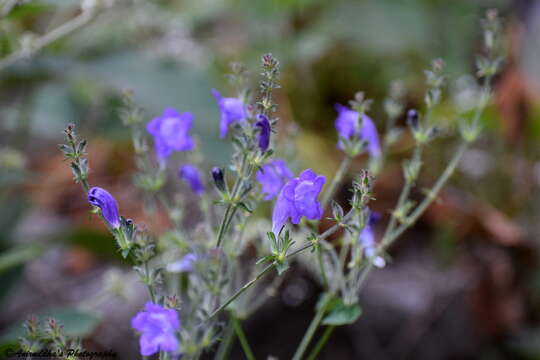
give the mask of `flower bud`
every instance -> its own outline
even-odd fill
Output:
[[[101,209],[103,217],[111,227],[116,229],[120,227],[120,219],[119,215],[118,206],[115,199],[109,192],[102,188],[98,187],[94,187],[89,190],[88,195],[88,200],[90,204],[97,207]]]
[[[224,174],[222,169],[218,167],[214,167],[211,172],[214,182],[219,191],[224,192],[226,191],[225,181],[224,178]]]
[[[419,119],[418,112],[414,109],[409,109],[407,113],[407,124],[411,127],[413,131],[418,129],[419,125]]]
[[[255,126],[260,128],[258,139],[258,143],[260,150],[264,153],[268,149],[270,141],[271,127],[270,123],[267,117],[262,114],[257,115],[258,120]]]

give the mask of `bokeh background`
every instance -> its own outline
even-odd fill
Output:
[[[297,125],[297,162],[331,176],[343,156],[335,147],[333,103],[348,101],[359,89],[375,100],[371,113],[380,130],[384,128],[383,102],[398,80],[406,108],[421,107],[425,89],[423,72],[435,57],[445,59],[449,88],[435,114],[442,123],[451,126],[456,107],[468,107],[467,89],[474,89],[475,53],[481,50],[480,19],[488,8],[497,8],[504,19],[506,65],[495,81],[495,97],[482,119],[485,130],[482,137],[465,156],[456,175],[419,223],[391,249],[392,264],[373,273],[362,295],[363,314],[357,324],[336,330],[320,359],[540,359],[540,191],[540,0],[118,0],[101,2],[104,7],[91,21],[31,56],[0,64],[0,347],[16,341],[22,321],[30,314],[58,317],[69,334],[81,336],[87,349],[117,351],[121,359],[135,359],[137,343],[128,321],[146,299],[145,291],[118,258],[113,240],[89,213],[87,203],[56,146],[62,139],[62,129],[72,121],[90,145],[91,180],[116,194],[123,212],[136,219],[145,218],[131,175],[133,168],[131,138],[118,117],[122,92],[129,88],[149,120],[167,106],[195,113],[195,130],[209,166],[225,164],[231,151],[230,144],[217,138],[218,110],[209,89],[229,90],[225,76],[232,62],[243,62],[256,82],[261,54],[271,52],[282,62],[281,88],[276,94],[281,122]],[[244,324],[257,358],[273,355],[285,360],[293,352],[311,318],[320,289],[309,273],[298,267],[288,272],[280,293]],[[45,34],[81,14],[78,0],[42,0],[15,2],[7,0],[0,6],[0,59],[33,42],[31,34]],[[374,208],[384,214],[393,206],[402,183],[400,161],[411,152],[412,142],[405,136],[392,148],[388,163],[377,184]],[[428,153],[416,196],[435,179],[454,149],[452,136],[436,141]],[[148,227],[157,229],[167,226],[163,216],[146,219]],[[241,351],[234,348],[231,359],[243,359]],[[344,186],[339,196],[345,203],[348,189]]]

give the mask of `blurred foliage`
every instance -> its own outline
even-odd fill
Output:
[[[421,107],[424,90],[424,70],[434,57],[445,59],[449,78],[457,79],[474,71],[474,54],[478,49],[481,33],[477,22],[486,8],[498,7],[503,16],[511,16],[513,2],[508,0],[156,0],[116,0],[116,4],[101,11],[92,22],[33,56],[0,71],[0,251],[0,281],[3,285],[1,297],[20,276],[25,262],[39,254],[39,246],[20,244],[13,231],[32,203],[20,189],[36,181],[28,163],[44,148],[52,148],[60,142],[62,129],[70,122],[76,123],[86,137],[102,137],[128,146],[130,140],[117,115],[121,91],[130,88],[149,119],[160,113],[165,106],[195,113],[195,132],[211,165],[224,164],[229,155],[229,146],[218,138],[218,110],[210,91],[213,86],[226,94],[234,90],[223,81],[232,61],[244,62],[248,69],[256,69],[261,53],[272,52],[281,61],[283,70],[279,100],[279,114],[285,122],[295,121],[303,130],[298,137],[298,158],[316,167],[317,172],[331,174],[338,167],[334,154],[335,138],[333,127],[335,102],[345,103],[359,89],[375,100],[371,113],[380,130],[384,123],[383,101],[393,81],[400,80],[405,88],[405,102],[408,107]],[[540,107],[536,104],[528,109],[528,120],[519,143],[506,143],[504,119],[494,105],[481,117],[487,131],[476,149],[486,153],[490,167],[480,178],[464,173],[455,182],[482,200],[534,229],[540,204],[530,189],[535,184],[520,184],[516,158],[527,158],[527,170],[540,154],[537,142],[540,137]],[[44,34],[79,14],[79,0],[39,0],[24,3],[14,8],[0,23],[0,58],[19,49],[21,40],[29,32]],[[113,242],[107,235],[83,228],[71,231],[64,239],[70,244],[81,245],[107,261],[116,258]],[[437,226],[431,250],[442,266],[449,266],[462,250],[453,227]],[[446,130],[455,128],[456,100],[449,94],[436,110],[437,120]],[[439,172],[452,140],[443,140],[428,154],[427,179]],[[511,344],[511,348],[535,358],[539,356],[536,330],[531,330]],[[529,287],[538,296],[540,274],[533,274]],[[400,160],[408,145],[405,140],[390,160]],[[88,319],[86,329],[91,332],[94,320]],[[536,301],[534,309],[538,317],[540,302]],[[69,317],[64,320],[66,329],[70,326]]]
[[[100,318],[96,314],[69,308],[60,308],[56,309],[51,309],[35,315],[38,319],[46,320],[51,318],[56,320],[63,325],[63,332],[67,337],[82,338],[92,333],[99,323]],[[0,352],[3,346],[4,347],[16,345],[21,337],[26,334],[21,322],[6,330],[0,337]]]

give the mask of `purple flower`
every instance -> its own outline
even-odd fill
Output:
[[[240,121],[244,121],[247,117],[246,106],[242,100],[238,98],[226,98],[222,97],[220,93],[216,90],[212,88],[212,94],[216,99],[218,103],[221,114],[220,131],[220,137],[223,138],[226,136],[229,127],[232,123]]]
[[[370,156],[375,157],[380,156],[381,152],[379,139],[376,127],[372,120],[367,115],[363,115],[361,126],[359,120],[360,116],[359,113],[339,104],[335,105],[338,115],[335,122],[335,126],[340,137],[347,139],[351,139],[354,135],[367,142],[367,148]],[[342,141],[339,141],[337,146],[341,149],[345,148]]]
[[[258,120],[255,125],[256,126],[260,128],[259,137],[259,148],[260,148],[262,152],[264,152],[268,149],[270,140],[271,128],[271,127],[270,123],[268,119],[265,115],[261,114],[257,115]]]
[[[290,216],[292,224],[298,224],[302,216],[312,220],[320,219],[322,215],[322,208],[317,198],[321,191],[325,183],[325,176],[319,176],[310,169],[306,169],[301,173],[299,177],[291,179],[282,189],[275,204],[272,217],[273,224],[272,231],[277,234]]]
[[[154,138],[155,149],[158,159],[162,161],[171,155],[172,151],[185,151],[192,150],[194,146],[193,140],[189,134],[193,120],[193,116],[190,112],[179,113],[174,109],[170,108],[166,108],[160,116],[153,119],[148,123],[146,129]]]
[[[204,191],[204,186],[201,180],[200,174],[198,170],[195,166],[189,164],[185,164],[179,168],[178,174],[180,178],[188,182],[192,189],[195,193],[201,195]]]
[[[154,354],[161,350],[167,352],[174,352],[178,350],[180,346],[178,339],[175,333],[180,327],[180,321],[177,312],[172,309],[166,309],[159,305],[149,302],[146,303],[144,311],[138,313],[131,321],[131,326],[136,330],[141,332],[140,341],[140,352],[142,356],[149,356]]]
[[[381,268],[385,266],[386,262],[382,257],[376,255],[375,237],[374,232],[372,227],[377,220],[379,219],[379,215],[375,213],[370,213],[368,222],[360,234],[358,240],[364,248],[364,255],[368,258],[373,258],[373,264],[377,267]]]
[[[257,181],[262,185],[262,190],[265,195],[264,200],[269,200],[278,195],[286,182],[294,177],[293,173],[288,168],[285,161],[278,159],[276,159],[262,166],[262,168],[257,172],[256,177]]]
[[[170,264],[166,267],[169,272],[179,273],[184,272],[191,272],[195,263],[196,262],[202,258],[198,255],[194,253],[189,253],[183,257],[179,260]]]
[[[118,206],[116,201],[110,193],[104,189],[99,187],[94,187],[89,190],[88,195],[88,199],[89,203],[95,206],[100,208],[103,216],[112,228],[119,228],[120,224]]]

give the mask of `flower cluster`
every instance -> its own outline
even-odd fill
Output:
[[[309,168],[302,171],[287,164],[288,153],[271,134],[278,120],[273,115],[276,106],[272,100],[272,90],[277,88],[278,62],[271,54],[262,57],[262,79],[259,86],[260,98],[251,99],[252,89],[241,89],[237,97],[224,97],[216,90],[211,90],[220,112],[219,133],[221,138],[230,137],[233,144],[232,160],[228,167],[215,167],[207,174],[194,165],[202,163],[194,152],[196,145],[190,133],[194,119],[193,114],[168,108],[159,116],[148,122],[134,109],[125,113],[132,127],[138,170],[144,175],[136,179],[145,192],[144,197],[161,205],[171,219],[171,228],[162,234],[154,235],[141,230],[133,221],[120,216],[117,202],[108,191],[100,187],[90,187],[88,180],[88,162],[85,156],[86,141],[78,142],[71,126],[65,131],[68,142],[60,147],[70,161],[74,178],[86,191],[89,202],[100,215],[118,242],[122,255],[134,263],[133,269],[148,289],[150,300],[141,311],[132,318],[131,325],[140,335],[140,354],[145,357],[159,353],[160,359],[175,358],[198,359],[224,337],[220,315],[229,317],[234,334],[225,334],[230,340],[238,336],[248,359],[254,358],[239,321],[262,305],[271,281],[258,281],[273,270],[279,275],[290,268],[290,257],[305,260],[324,290],[317,307],[314,324],[337,326],[354,323],[361,314],[359,294],[371,270],[386,266],[387,248],[422,215],[452,174],[472,139],[471,132],[477,128],[476,119],[462,129],[462,143],[433,187],[423,199],[411,201],[411,192],[422,169],[422,150],[433,137],[429,119],[425,120],[415,111],[409,111],[407,117],[415,143],[415,152],[403,163],[405,186],[387,222],[383,237],[377,241],[374,226],[378,216],[369,210],[374,178],[372,171],[349,172],[351,167],[357,168],[364,159],[359,154],[367,153],[370,167],[374,163],[381,167],[392,144],[389,138],[403,131],[393,128],[396,122],[388,122],[382,147],[375,122],[366,114],[371,101],[358,92],[349,107],[336,104],[337,116],[334,123],[338,137],[337,145],[346,155],[330,180]],[[181,195],[161,192],[178,151],[191,161],[178,163],[176,182],[167,186],[167,191],[172,191],[175,184],[186,183],[199,201],[186,202]],[[442,64],[438,61],[432,71],[427,72],[426,106],[429,110],[440,101],[443,85]],[[350,206],[347,212],[332,198],[345,180],[352,180]],[[250,216],[262,201],[272,201],[271,222],[249,222]],[[307,348],[315,348],[309,358],[315,358],[322,342],[314,346],[309,344],[313,331],[308,331],[293,358],[302,359]],[[393,96],[389,117],[395,120],[405,107]],[[333,225],[320,224],[324,211],[328,204],[332,204]],[[148,134],[153,138],[154,154],[146,154]],[[222,343],[217,351],[221,359],[227,357],[227,343]],[[254,252],[257,261],[243,261],[248,248]],[[237,66],[233,76],[240,77],[245,73]],[[217,191],[208,191],[206,184],[214,182]],[[488,95],[490,90],[488,80],[483,91]],[[485,106],[485,99],[478,107],[478,115]],[[262,270],[256,267],[263,262],[268,263]],[[488,68],[481,76],[491,76]],[[192,217],[184,219],[184,210]],[[329,236],[335,236],[337,241],[329,241]],[[247,280],[246,274],[255,274]]]

